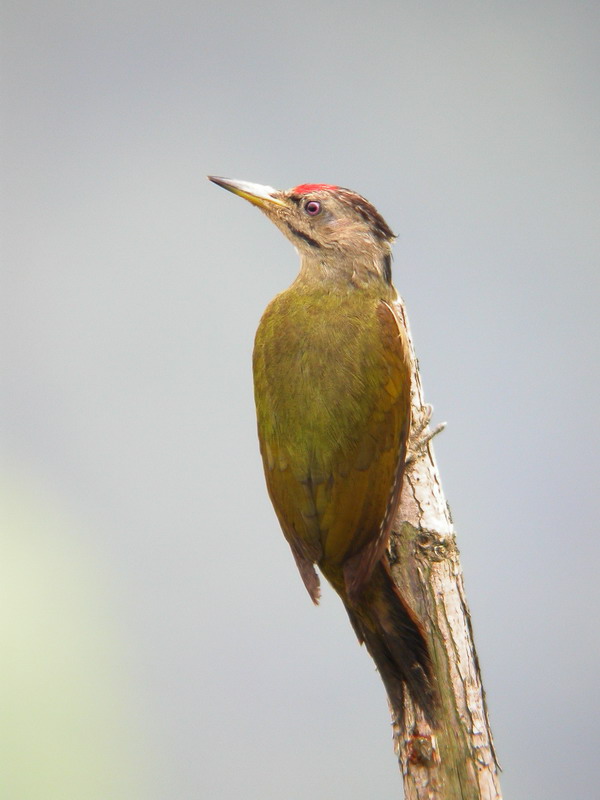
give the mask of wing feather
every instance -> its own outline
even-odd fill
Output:
[[[295,370],[298,363],[306,370],[306,344],[297,332],[300,323],[286,326],[287,350],[281,348],[281,331],[271,331],[271,336],[255,348],[255,379],[259,434],[268,490],[282,528],[291,547],[305,584],[315,603],[318,597],[318,580],[313,566],[315,562],[333,583],[342,570],[348,594],[359,595],[385,550],[400,493],[410,421],[410,367],[406,334],[390,305],[381,298],[361,307],[351,318],[356,332],[366,327],[370,335],[355,339],[352,364],[341,358],[328,360],[328,369],[337,375],[311,374],[311,411],[301,420],[301,409],[286,404],[296,381],[306,376]],[[351,406],[354,419],[346,421],[328,408],[340,399],[332,394],[332,386],[344,386],[350,369],[352,378],[352,394],[344,400]],[[316,408],[327,405],[327,417],[323,411],[318,437],[309,438]],[[282,390],[274,388],[283,378],[269,379],[271,362],[288,375],[288,383]],[[313,322],[304,328],[304,340],[315,333]],[[338,334],[340,348],[354,329]],[[287,436],[286,418],[293,418],[294,433]],[[289,343],[289,330],[295,330],[299,340]],[[326,423],[331,418],[331,437],[325,437]],[[368,312],[373,316],[365,320],[358,315]],[[274,325],[268,317],[265,325]]]

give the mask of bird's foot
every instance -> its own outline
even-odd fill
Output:
[[[432,429],[428,428],[433,412],[433,406],[429,404],[425,404],[422,408],[420,418],[412,428],[408,445],[407,455],[405,464],[407,466],[424,457],[427,451],[428,445],[435,436],[445,429],[447,423],[445,422],[438,424]]]

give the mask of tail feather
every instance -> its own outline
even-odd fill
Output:
[[[379,671],[395,715],[401,720],[404,714],[404,692],[406,687],[412,699],[423,711],[429,722],[433,724],[435,717],[436,696],[433,686],[431,661],[426,639],[420,624],[397,590],[392,578],[386,560],[382,559],[375,569],[371,579],[360,598],[352,603],[345,603],[352,624],[359,640],[364,643]]]

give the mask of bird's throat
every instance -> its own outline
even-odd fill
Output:
[[[336,290],[341,291],[349,291],[356,289],[371,291],[383,291],[387,293],[391,287],[391,265],[389,253],[349,254],[342,254],[315,248],[314,252],[302,253],[300,269],[296,282],[298,286],[318,287],[326,291]]]

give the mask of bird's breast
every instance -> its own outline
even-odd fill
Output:
[[[339,458],[356,443],[373,411],[381,382],[382,363],[375,316],[375,299],[368,297],[309,296],[290,290],[277,297],[266,310],[256,335],[253,363],[259,434],[263,446],[272,445],[289,464],[299,479],[308,472],[315,478],[326,478]]]

